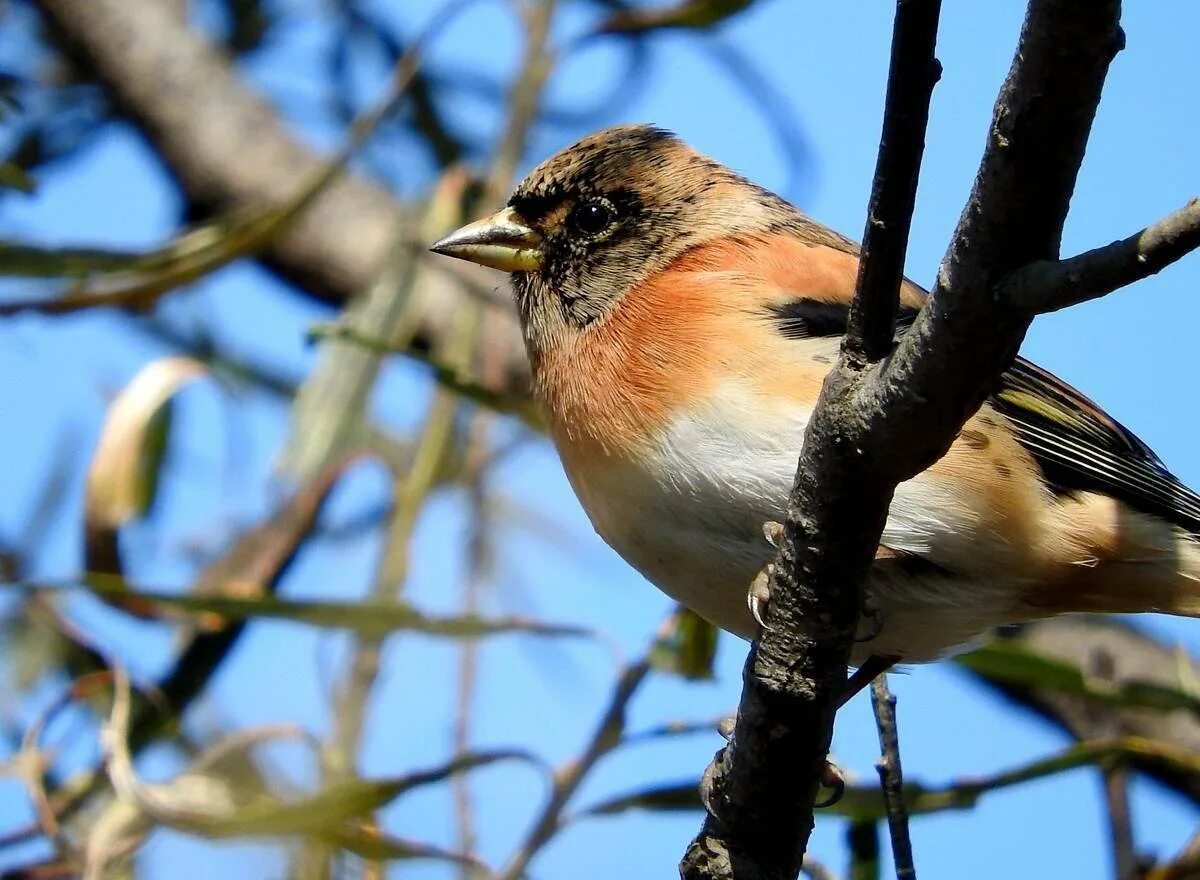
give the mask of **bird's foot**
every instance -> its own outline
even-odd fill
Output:
[[[862,643],[872,641],[880,635],[884,626],[884,616],[882,607],[877,599],[868,591],[863,597],[860,615],[859,631],[855,638],[855,643]]]
[[[753,579],[747,591],[747,606],[751,615],[760,628],[764,630],[768,628],[765,622],[766,609],[770,599],[770,590],[769,583],[774,567],[773,563],[768,563]],[[781,523],[770,521],[763,524],[763,533],[766,540],[772,547],[777,549],[782,539],[784,527]]]
[[[843,797],[846,787],[846,780],[843,771],[833,762],[826,760],[820,778],[821,789],[830,792],[823,798],[818,799],[814,806],[818,809],[827,808],[836,804]]]

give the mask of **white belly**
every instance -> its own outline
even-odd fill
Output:
[[[635,461],[612,458],[568,474],[595,528],[620,555],[660,589],[720,627],[748,639],[756,627],[746,608],[746,590],[751,580],[775,553],[761,533],[764,521],[783,521],[808,412],[797,409],[772,424],[740,405],[747,399],[733,388],[708,411],[674,423],[651,452]],[[1014,585],[989,576],[976,579],[965,573],[920,577],[879,569],[868,586],[883,610],[884,627],[874,641],[856,646],[855,662],[872,653],[896,654],[911,662],[929,661],[999,625],[1014,620]],[[952,487],[921,476],[898,487],[883,536],[885,546],[932,560],[970,558],[988,538],[979,531],[964,499]]]

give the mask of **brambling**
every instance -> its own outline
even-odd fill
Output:
[[[855,283],[859,251],[855,243],[812,220],[782,199],[652,126],[613,127],[585,138],[532,170],[500,212],[462,228],[433,245],[433,251],[509,271],[539,402],[570,481],[596,530],[621,556],[663,591],[723,629],[748,638],[756,631],[745,590],[775,553],[763,534],[763,523],[783,519],[805,428],[826,375],[836,360]],[[871,655],[909,662],[930,661],[999,626],[1069,612],[1159,612],[1200,617],[1200,497],[1175,479],[1146,445],[1081,394],[1027,360],[1017,359],[941,460],[897,488],[866,590],[881,618],[865,622],[851,662],[859,666]],[[901,330],[921,306],[926,292],[907,280],[900,291]]]

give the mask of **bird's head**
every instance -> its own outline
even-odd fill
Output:
[[[766,230],[773,223],[796,215],[790,205],[694,150],[667,131],[648,125],[623,125],[596,132],[541,163],[517,186],[505,208],[490,216],[463,227],[433,245],[432,251],[511,272],[517,303],[527,340],[534,349],[542,348],[605,318],[628,292],[692,248],[719,237]]]

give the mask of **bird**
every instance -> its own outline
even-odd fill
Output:
[[[532,374],[532,387],[571,486],[599,536],[652,584],[721,629],[751,640],[762,622],[750,586],[776,554],[763,525],[783,521],[806,425],[844,337],[860,254],[859,245],[659,127],[636,123],[591,133],[532,169],[500,211],[450,233],[432,246],[433,252],[508,271]],[[863,617],[850,665],[929,662],[971,646],[999,628],[1071,612],[1200,614],[1200,497],[1173,476],[1147,445],[1081,393],[1026,359],[1016,358],[940,460],[896,489],[865,589],[875,614]],[[928,294],[906,278],[899,292],[898,333],[911,322]]]

